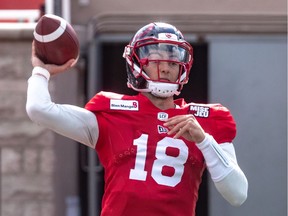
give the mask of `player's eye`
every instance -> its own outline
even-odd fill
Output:
[[[178,67],[178,64],[175,62],[169,62],[169,66],[172,67]]]

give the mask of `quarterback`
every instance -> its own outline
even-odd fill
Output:
[[[26,110],[31,120],[56,132],[94,149],[97,153],[105,171],[105,189],[103,197],[101,216],[194,216],[198,193],[203,171],[207,168],[214,183],[220,194],[233,206],[239,206],[247,199],[248,183],[245,175],[237,163],[233,140],[236,135],[236,124],[229,110],[220,104],[205,104],[187,103],[182,99],[174,100],[174,95],[179,95],[184,84],[188,82],[190,70],[193,63],[193,48],[184,38],[182,34],[176,27],[166,23],[151,23],[138,30],[130,42],[125,48],[123,55],[127,64],[128,87],[133,89],[139,93],[133,96],[107,92],[99,92],[86,104],[85,108],[69,105],[56,104],[52,102],[48,89],[48,82],[51,75],[55,75],[64,71],[73,65],[76,61],[72,60],[60,66],[43,64],[36,56],[32,46],[32,64],[34,68],[28,82]]]

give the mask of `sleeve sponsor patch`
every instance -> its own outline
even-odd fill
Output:
[[[138,111],[139,109],[139,105],[138,101],[134,100],[127,100],[115,99],[111,99],[110,102],[110,109],[113,110],[121,110]]]
[[[209,117],[209,110],[210,108],[208,107],[195,105],[191,105],[190,108],[191,113],[195,116],[200,117],[206,118]]]

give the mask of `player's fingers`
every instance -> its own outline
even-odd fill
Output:
[[[65,71],[70,68],[74,61],[76,60],[73,59],[71,59],[69,60],[65,63],[62,65],[46,65],[48,69],[48,70],[52,75],[64,72]]]
[[[186,121],[183,121],[175,125],[169,127],[168,126],[169,130],[167,134],[170,135],[180,133],[178,132],[182,130],[182,133],[183,131],[182,129],[184,128],[186,123],[184,122]]]
[[[180,137],[183,137],[188,140],[192,141],[192,136],[191,138],[190,132],[192,128],[189,128],[191,127],[187,124],[183,125],[185,126],[179,128],[177,132],[175,134],[173,138],[176,139]]]
[[[33,65],[34,57],[36,56],[35,53],[35,49],[34,40],[33,39],[32,44],[31,48],[32,46],[31,53],[31,61]]]
[[[71,63],[71,67],[74,67],[78,61],[79,57],[79,54],[78,57],[75,59],[74,60],[72,64]]]
[[[66,68],[67,67],[68,68],[74,66],[76,64],[76,60],[75,59],[71,59],[69,60],[65,63]]]
[[[167,127],[169,127],[177,124],[185,120],[186,116],[184,115],[178,115],[180,116],[175,116],[168,119],[166,121],[163,125]]]
[[[176,139],[182,136],[185,132],[185,128],[183,127],[184,128],[181,127],[177,130],[176,131],[173,137],[175,139]]]
[[[34,56],[35,56],[35,43],[33,39],[32,44],[32,51],[31,55]]]

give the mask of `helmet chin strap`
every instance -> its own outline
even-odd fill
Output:
[[[146,89],[140,89],[136,88],[132,85],[129,83],[127,83],[128,87],[134,89],[135,91],[142,92],[149,92],[156,97],[165,98],[171,97],[175,95],[179,95],[180,93],[180,91],[178,91],[179,87],[179,84],[171,83],[160,82],[149,80],[146,79],[150,79],[149,77],[144,70],[140,69],[137,65],[133,65],[133,72],[134,76],[135,76],[141,73],[142,70],[142,75],[146,80],[147,84],[146,85]],[[127,58],[126,59],[130,66],[131,65],[131,61]]]
[[[148,82],[147,80],[147,88],[151,94],[157,97],[166,98],[176,95],[178,95],[181,93],[177,90],[179,89],[179,85],[177,84],[171,83],[167,83],[157,82],[149,80]]]

